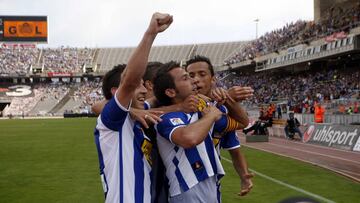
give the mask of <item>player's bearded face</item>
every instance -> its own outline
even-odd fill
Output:
[[[196,94],[196,87],[193,80],[191,79],[189,75],[184,69],[180,68],[178,68],[171,70],[170,73],[174,79],[174,81],[176,89],[176,97],[182,99],[184,99],[188,97],[189,95]]]

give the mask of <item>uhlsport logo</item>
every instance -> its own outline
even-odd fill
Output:
[[[354,142],[355,140],[356,142],[357,133],[358,129],[347,129],[335,128],[332,126],[323,126],[321,130],[320,126],[318,127],[311,139],[311,140],[316,142],[320,142],[328,146],[332,146],[333,145],[349,147],[353,146]]]
[[[310,125],[309,127],[304,134],[303,138],[304,142],[308,142],[310,139],[315,129],[315,126],[314,125]]]

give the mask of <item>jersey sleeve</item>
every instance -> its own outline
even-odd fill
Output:
[[[186,114],[181,112],[170,112],[172,113],[163,114],[165,115],[161,116],[162,121],[156,125],[156,129],[159,135],[163,137],[173,143],[171,137],[174,130],[180,127],[185,127],[189,122]]]
[[[122,106],[119,101],[118,101],[116,96],[113,96],[111,100],[106,104],[100,116],[101,116],[101,120],[106,127],[112,130],[116,131],[121,127],[125,120],[129,112],[130,105],[130,103],[128,108]]]
[[[147,101],[145,101],[144,104],[144,108],[145,110],[149,110],[151,107],[149,102]]]
[[[240,147],[240,142],[237,136],[237,135],[236,131],[229,131],[231,132],[227,132],[220,140],[220,147],[226,150],[231,150]]]
[[[216,132],[220,132],[220,133],[224,131],[225,131],[225,128],[226,130],[228,124],[228,120],[227,115],[222,115],[222,116],[219,120],[214,123],[214,131]]]
[[[221,105],[219,106],[218,107],[218,108],[222,113],[227,114],[228,114],[228,110],[226,106],[222,105]]]
[[[225,106],[223,105],[221,105],[217,107],[223,114],[221,118],[217,121],[214,124],[214,131],[217,132],[221,133],[222,132],[226,129],[228,125],[227,110]]]

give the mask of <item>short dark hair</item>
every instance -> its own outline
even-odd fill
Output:
[[[145,74],[144,73],[143,80],[145,81],[149,80],[149,81],[153,82],[153,78],[154,78],[156,73],[163,64],[163,63],[155,61],[156,62],[148,62]]]
[[[210,59],[204,56],[198,55],[196,55],[190,59],[186,62],[186,66],[185,69],[187,72],[187,67],[191,64],[198,62],[206,62],[208,64],[208,68],[211,74],[211,76],[214,76],[215,75],[213,65],[211,63]]]
[[[121,75],[124,70],[126,66],[125,64],[120,64],[113,67],[113,68],[104,75],[102,82],[102,88],[103,94],[106,100],[110,100],[112,97],[111,88],[116,87],[118,87],[120,83],[120,79]]]
[[[174,70],[172,69],[180,67],[179,63],[174,61],[170,61],[170,62],[164,64],[160,67],[155,76],[153,81],[154,85],[154,94],[159,103],[164,106],[171,105],[171,98],[166,95],[165,93],[166,89],[173,88],[171,89],[176,89],[174,79],[169,73],[169,71]]]

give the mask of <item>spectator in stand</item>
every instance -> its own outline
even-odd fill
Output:
[[[281,104],[279,104],[278,103],[277,108],[278,119],[281,119],[282,117],[282,113]]]
[[[359,109],[358,102],[355,102],[354,105],[354,112],[355,114],[359,113]]]
[[[339,107],[339,113],[344,114],[345,112],[345,105],[344,104],[340,104]]]
[[[260,115],[259,119],[255,122],[255,124],[248,128],[245,128],[243,131],[243,132],[246,136],[248,132],[254,131],[254,134],[257,135],[267,135],[267,131],[266,128],[272,126],[272,115],[267,114],[267,112],[265,111],[260,111]]]
[[[319,101],[316,105],[315,103],[315,113],[314,111],[315,115],[314,113],[315,119],[315,123],[323,123],[324,121],[325,108],[322,107],[320,102]]]

